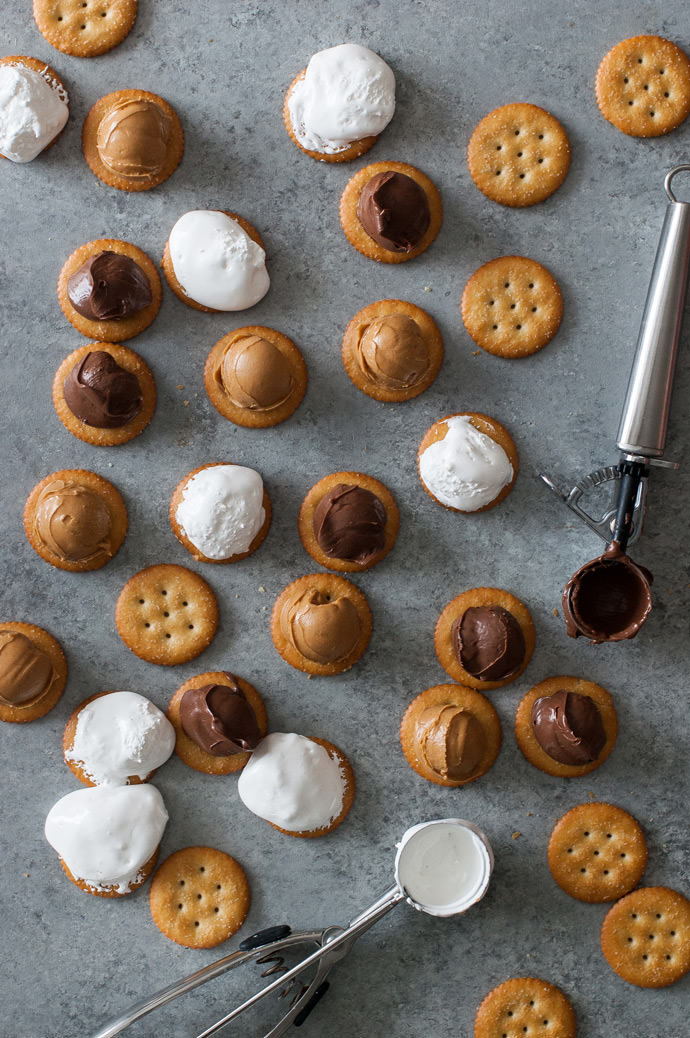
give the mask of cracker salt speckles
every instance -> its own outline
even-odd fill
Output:
[[[542,202],[557,190],[566,177],[570,162],[570,145],[564,128],[554,116],[540,107],[526,103],[513,103],[497,108],[482,119],[473,132],[468,145],[467,158],[470,173],[477,187],[491,200],[510,207],[523,207]]]
[[[468,280],[463,293],[461,306],[462,318],[467,332],[476,343],[489,353],[508,358],[524,357],[540,350],[554,337],[561,323],[563,311],[562,296],[557,282],[546,268],[534,260],[518,256],[507,256],[492,260],[480,267]]]
[[[647,860],[647,849],[644,833],[635,819],[621,808],[607,803],[588,802],[574,807],[559,819],[554,828],[548,846],[548,863],[554,880],[567,894],[581,901],[596,903],[616,900],[634,888],[642,878]]]
[[[138,0],[66,0],[33,0],[33,13],[38,29],[49,43],[61,52],[78,57],[93,57],[106,53],[121,43],[131,31],[137,16]]]
[[[558,987],[538,978],[521,977],[507,980],[490,991],[483,1000],[477,1011],[474,1027],[474,1038],[524,1038],[526,1033],[535,1038],[576,1038],[576,1017],[571,1003]]]
[[[647,988],[664,987],[682,978],[690,969],[690,902],[683,894],[666,887],[640,887],[618,901],[609,911],[602,924],[601,943],[603,954],[613,970],[628,983]]]
[[[641,35],[621,41],[605,55],[597,72],[595,90],[597,103],[602,114],[612,125],[629,136],[646,138],[664,135],[679,126],[690,114],[690,60],[683,50],[670,41],[661,37]]]

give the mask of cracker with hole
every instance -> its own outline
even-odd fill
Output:
[[[602,952],[610,966],[624,980],[639,987],[656,988],[668,986],[685,976],[690,970],[690,900],[678,891],[664,886],[638,888],[618,901],[609,911],[602,924],[601,935]]]
[[[149,662],[169,666],[189,661],[199,655],[210,643],[216,632],[218,624],[218,607],[214,593],[205,580],[193,571],[177,564],[161,564],[148,567],[135,574],[124,586],[117,600],[115,615],[117,629],[124,643],[136,655]]]
[[[525,357],[538,351],[550,342],[560,327],[563,313],[563,303],[560,289],[553,275],[537,261],[521,256],[505,256],[487,262],[470,277],[464,289],[461,305],[462,319],[468,334],[484,350],[497,356],[508,358]]]
[[[483,118],[473,132],[468,145],[467,158],[470,173],[476,186],[491,200],[508,207],[524,207],[542,202],[555,192],[565,180],[570,164],[570,144],[565,130],[559,121],[547,111],[535,105],[526,103],[511,103],[496,109]]]
[[[38,29],[50,44],[61,52],[77,57],[95,57],[106,53],[121,43],[133,28],[137,16],[138,0],[33,0],[33,13]]]
[[[690,115],[690,60],[684,51],[671,41],[658,36],[640,35],[621,41],[604,56],[597,72],[595,86],[596,100],[602,115],[619,130],[629,136],[643,138],[660,136],[677,128]]]
[[[166,937],[183,946],[193,948],[210,948],[224,942],[242,926],[249,911],[251,896],[249,883],[243,867],[231,856],[219,850],[207,847],[196,846],[181,849],[169,856],[156,871],[149,892],[149,902],[153,921]]]
[[[542,979],[531,977],[519,977],[507,980],[490,991],[479,1006],[475,1017],[474,1038],[524,1038],[525,1033],[535,1038],[576,1038],[576,1020],[574,1010],[569,1000],[558,987]]]
[[[600,802],[587,802],[574,807],[559,819],[552,832],[548,847],[548,864],[554,880],[569,896],[585,902],[597,903],[617,900],[638,885],[645,870],[647,859],[647,847],[644,834],[639,824],[629,813],[614,805]]]

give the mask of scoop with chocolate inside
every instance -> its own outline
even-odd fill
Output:
[[[366,234],[383,248],[395,252],[410,252],[419,245],[429,226],[431,217],[428,200],[424,191],[415,180],[403,173],[388,171],[377,174],[368,181],[362,190],[357,205],[357,217]]]
[[[526,650],[525,639],[520,625],[510,612],[499,606],[470,607],[452,623],[451,638],[455,654],[460,665],[472,676],[487,681],[500,681],[506,679],[522,666]]]
[[[34,530],[39,542],[61,561],[83,562],[99,555],[112,556],[114,552],[111,541],[112,521],[110,512],[105,502],[97,493],[75,482],[56,479],[43,488],[36,503],[34,519]]]
[[[531,713],[531,722],[535,738],[543,750],[555,761],[568,765],[587,764],[597,759],[606,742],[606,735],[599,709],[590,697],[582,694],[561,690],[549,696],[539,698],[534,702]]]
[[[133,179],[153,178],[160,173],[166,162],[170,140],[171,124],[167,114],[153,101],[144,99],[136,100],[122,98],[113,104],[99,123],[96,140],[97,151],[103,165],[116,174]]]
[[[335,597],[315,589],[307,591],[291,601],[286,601],[280,617],[280,625],[283,634],[299,653],[307,659],[319,664],[328,664],[344,659],[354,648],[361,634],[361,625],[357,610],[346,595]]]
[[[403,313],[394,313],[376,319],[366,327],[358,344],[357,353],[361,369],[372,381],[388,389],[401,390],[413,387],[422,380],[429,366],[429,351],[419,326],[414,319]]]
[[[255,334],[238,338],[227,347],[215,376],[233,403],[242,408],[265,411],[275,408],[285,401],[292,391],[294,380],[289,361],[278,347],[261,336]]]
[[[25,706],[37,702],[49,689],[54,677],[53,667],[50,658],[28,638],[22,633],[4,630],[0,634],[0,702],[14,707]]]
[[[137,416],[141,411],[143,404],[142,392],[136,375],[120,366],[107,351],[94,351],[86,354],[73,368],[65,380],[63,386],[64,399],[74,416],[89,426],[108,429],[121,428]]]
[[[418,717],[415,730],[418,751],[423,761],[431,770],[445,779],[456,780],[467,780],[477,769],[486,749],[486,737],[481,724],[473,714],[454,704],[427,707]]]
[[[575,637],[582,634],[595,643],[624,640],[635,637],[651,612],[652,602],[650,585],[654,579],[649,571],[635,564],[622,550],[617,542],[613,541],[603,554],[579,569],[571,578],[564,590],[562,599],[568,636]]]
[[[76,311],[91,321],[123,320],[139,313],[151,304],[153,298],[149,280],[139,265],[130,257],[111,251],[101,251],[90,257],[68,280],[67,291],[69,300]]]
[[[261,735],[255,713],[233,675],[228,674],[229,684],[210,684],[199,688],[187,689],[180,702],[180,722],[186,735],[205,752],[218,757],[224,757],[254,749],[258,745]]]
[[[357,485],[337,484],[322,497],[314,510],[313,525],[314,535],[321,549],[328,557],[348,560],[364,565],[384,548],[387,514],[384,505],[373,492]]]

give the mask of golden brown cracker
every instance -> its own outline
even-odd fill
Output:
[[[98,446],[113,446],[125,443],[136,437],[148,426],[155,411],[157,396],[155,381],[152,372],[140,356],[133,351],[121,345],[105,342],[93,342],[74,351],[63,360],[55,375],[52,390],[53,401],[57,414],[65,428],[80,440]],[[131,421],[118,428],[103,428],[91,426],[77,418],[70,409],[64,397],[64,383],[71,371],[89,352],[105,351],[125,370],[135,374],[140,387],[143,400],[142,409]]]
[[[511,103],[495,109],[482,119],[473,131],[468,145],[467,158],[470,173],[476,186],[491,200],[510,207],[524,207],[542,202],[557,190],[566,178],[570,162],[570,144],[564,128],[554,116],[540,107],[526,103]]]
[[[403,263],[420,255],[432,244],[439,232],[443,217],[442,201],[438,190],[428,176],[415,167],[405,163],[390,161],[374,163],[358,171],[347,184],[341,197],[340,206],[340,222],[345,235],[352,246],[365,256],[375,261],[394,264]],[[368,182],[376,175],[387,172],[395,172],[403,174],[414,180],[422,189],[426,196],[430,213],[430,224],[422,239],[416,247],[407,252],[396,252],[384,248],[372,239],[364,230],[357,215],[358,202],[362,191]]]
[[[559,819],[552,832],[548,847],[548,861],[551,874],[558,885],[573,898],[590,903],[597,903],[616,900],[637,886],[644,872],[647,859],[647,847],[643,831],[636,820],[622,808],[606,803],[589,801],[574,807]]]
[[[356,387],[374,399],[384,402],[398,402],[413,399],[425,391],[432,384],[439,372],[444,356],[443,339],[437,324],[427,312],[411,303],[400,300],[388,299],[372,303],[360,310],[348,323],[343,338],[341,354],[346,373]],[[395,389],[376,383],[363,368],[359,360],[359,344],[366,330],[376,319],[401,314],[407,316],[416,322],[427,346],[429,361],[428,368],[419,382],[409,388]]]
[[[136,655],[149,662],[170,666],[189,661],[199,655],[210,643],[216,632],[218,624],[218,608],[214,592],[202,577],[185,567],[173,564],[160,564],[147,567],[135,574],[124,586],[117,600],[115,618],[118,631],[125,644]]]
[[[489,690],[501,687],[514,681],[522,674],[529,662],[534,650],[536,634],[530,612],[524,603],[514,595],[502,589],[492,588],[473,588],[462,593],[444,607],[437,622],[434,635],[434,643],[437,656],[442,666],[453,679],[464,685],[483,690]],[[513,674],[502,680],[486,681],[471,674],[463,668],[454,651],[451,635],[452,626],[456,619],[460,619],[469,608],[487,607],[499,606],[511,614],[520,626],[525,640],[525,654],[522,664]]]
[[[137,16],[138,0],[33,0],[33,13],[38,29],[49,43],[61,52],[77,57],[94,57],[106,53],[121,43],[133,28]]]
[[[398,507],[392,495],[386,486],[375,478],[358,472],[345,471],[331,474],[324,477],[309,490],[301,506],[298,519],[298,531],[304,548],[318,564],[328,569],[344,572],[360,572],[371,568],[383,559],[394,546],[398,534],[400,518]],[[313,529],[314,515],[318,504],[328,491],[340,484],[357,486],[369,491],[376,496],[384,507],[386,512],[386,521],[384,533],[385,541],[384,546],[364,564],[326,555],[318,543]]]
[[[113,188],[129,192],[137,192],[146,191],[156,187],[168,179],[180,164],[184,151],[184,132],[179,118],[173,107],[165,100],[156,94],[138,89],[125,89],[103,96],[92,106],[85,119],[82,131],[82,148],[85,159],[93,173],[103,182]],[[110,111],[114,104],[125,101],[130,102],[145,101],[152,102],[160,108],[170,121],[170,134],[166,161],[160,171],[154,175],[134,178],[122,175],[109,168],[102,162],[97,146],[97,133],[102,120]]]
[[[212,404],[221,415],[236,424],[248,428],[265,428],[275,426],[290,417],[301,403],[306,391],[308,379],[307,367],[300,351],[293,341],[283,334],[267,326],[243,326],[226,335],[215,344],[208,356],[204,370],[204,381],[207,394]],[[277,406],[267,410],[242,407],[232,401],[223,385],[220,373],[224,355],[230,346],[237,341],[250,336],[259,336],[274,345],[289,362],[294,384],[288,397]]]
[[[507,980],[490,991],[479,1006],[475,1017],[474,1038],[524,1038],[526,1033],[533,1038],[576,1038],[576,1017],[570,1001],[558,987],[542,979],[531,977],[520,977]]]
[[[647,988],[665,987],[680,979],[690,971],[690,900],[679,892],[664,886],[639,888],[628,894],[611,908],[604,919],[601,930],[601,945],[603,954],[613,970],[628,983]]]
[[[579,777],[596,769],[607,759],[615,744],[618,731],[617,715],[612,697],[606,689],[585,679],[571,676],[558,676],[543,680],[527,692],[518,705],[515,721],[515,734],[519,748],[528,761],[540,770],[556,777]],[[564,764],[553,759],[545,752],[537,741],[533,731],[531,720],[532,707],[538,698],[549,696],[562,690],[588,696],[596,705],[600,713],[606,736],[604,747],[595,761],[579,765]]]
[[[117,343],[134,337],[151,325],[159,310],[162,297],[161,280],[155,265],[145,252],[130,243],[115,239],[99,239],[87,243],[76,249],[65,262],[59,276],[57,290],[60,307],[71,324],[84,335],[96,341]],[[124,319],[96,321],[86,318],[73,307],[68,294],[68,281],[91,257],[103,251],[110,251],[127,257],[132,260],[142,269],[148,280],[152,296],[151,304],[138,313]]]
[[[475,689],[460,685],[447,683],[434,686],[420,693],[409,705],[402,719],[400,730],[400,740],[405,757],[412,768],[423,778],[438,785],[446,787],[459,787],[475,781],[490,769],[498,756],[502,741],[501,725],[497,712],[488,699]],[[484,731],[486,742],[484,752],[475,772],[466,778],[460,779],[445,778],[432,770],[417,753],[416,724],[421,714],[430,707],[454,705],[474,715]]]
[[[272,511],[270,498],[264,486],[263,498],[262,502],[265,514],[264,522],[246,552],[238,553],[222,559],[214,559],[206,557],[189,539],[177,520],[176,515],[178,507],[182,501],[184,489],[189,481],[200,471],[217,466],[226,466],[233,463],[223,462],[214,462],[199,466],[187,474],[179,483],[173,492],[169,508],[169,517],[173,533],[196,561],[214,564],[222,564],[233,563],[246,558],[259,548],[267,536],[271,523]]]
[[[418,450],[418,475],[423,488],[435,502],[448,510],[463,514],[478,514],[493,508],[506,498],[512,489],[519,471],[519,460],[516,445],[507,430],[496,419],[483,414],[472,412],[457,412],[435,422],[425,433]],[[512,480],[505,486],[493,500],[483,507],[468,513],[445,504],[438,499],[426,485],[422,479],[419,464],[422,453],[434,443],[442,441],[446,436],[448,429],[447,423],[450,418],[469,416],[471,424],[479,431],[492,439],[501,446],[507,455],[513,470]]]
[[[125,503],[118,489],[110,482],[94,472],[81,469],[57,471],[46,476],[31,491],[25,505],[23,517],[25,533],[29,542],[39,556],[54,567],[71,572],[85,572],[100,569],[116,554],[123,542],[128,528],[128,517]],[[102,549],[89,559],[74,561],[60,558],[40,539],[34,525],[35,512],[41,492],[50,484],[58,480],[75,483],[95,493],[102,499],[110,514],[111,522],[110,542],[111,554]]]
[[[285,661],[295,668],[306,673],[324,676],[329,676],[341,673],[351,668],[362,656],[369,642],[373,625],[373,617],[364,593],[344,577],[331,573],[315,573],[297,579],[287,586],[276,599],[271,616],[271,634],[275,648]],[[360,635],[353,649],[343,659],[323,664],[304,657],[282,631],[281,624],[281,616],[283,608],[302,595],[312,590],[316,590],[335,599],[345,596],[349,598],[358,613],[361,628]]]
[[[640,35],[621,41],[604,56],[597,72],[595,86],[596,100],[602,115],[619,130],[629,136],[647,138],[666,134],[678,126],[690,115],[690,60],[684,51],[669,40],[656,36]]]
[[[337,760],[344,780],[343,801],[340,813],[328,825],[315,830],[297,831],[286,830],[272,823],[272,827],[281,833],[298,838],[316,838],[330,833],[342,823],[348,814],[354,801],[355,789],[355,783],[354,772],[348,759],[338,747],[328,741],[315,737],[309,737],[311,741],[320,745],[326,750],[331,758]]]
[[[224,672],[207,672],[188,679],[175,691],[168,708],[167,715],[176,732],[175,752],[190,767],[200,772],[217,775],[224,775],[240,771],[250,759],[250,752],[243,752],[225,756],[215,756],[205,751],[186,735],[182,726],[180,716],[180,707],[183,696],[188,690],[200,688],[210,684],[231,685],[234,680],[244,694],[256,717],[261,737],[267,734],[267,712],[262,698],[255,688],[246,680],[234,674]]]
[[[324,153],[307,149],[300,143],[295,134],[289,110],[289,98],[297,82],[304,78],[307,69],[303,69],[291,83],[286,92],[283,107],[283,121],[289,136],[298,148],[315,160],[330,163],[343,163],[359,157],[368,152],[377,140],[379,135],[373,135],[353,141],[343,150],[333,153]]]
[[[220,311],[197,302],[188,295],[176,276],[170,252],[168,240],[165,246],[161,265],[170,288],[178,298],[191,308],[208,313],[226,313],[226,311]],[[245,219],[232,211],[224,210],[214,210],[221,212],[238,223],[248,236],[265,251],[263,239],[257,230]]]
[[[18,55],[7,55],[0,58],[0,65],[22,65],[41,75],[53,89],[57,90],[59,96],[68,102],[68,93],[63,81],[54,69],[45,62],[30,56]],[[69,121],[69,117],[64,126],[39,154],[42,154],[54,145],[61,135]],[[0,159],[5,159],[4,155],[0,154]]]
[[[461,305],[462,320],[468,333],[477,344],[489,353],[506,358],[524,357],[540,350],[553,338],[561,324],[563,309],[562,296],[557,282],[546,268],[534,260],[519,256],[505,256],[490,261],[479,268],[468,280],[463,293]]]
[[[180,945],[193,948],[210,948],[224,942],[242,926],[248,913],[251,900],[250,886],[244,869],[233,857],[217,849],[197,846],[180,849],[169,856],[156,871],[149,890],[149,903],[153,920],[164,935]]]
[[[0,622],[0,632],[8,631],[22,634],[49,657],[53,670],[53,675],[47,689],[40,698],[23,706],[0,702],[0,721],[11,723],[27,723],[43,717],[56,705],[63,693],[67,679],[67,664],[64,652],[56,639],[44,629],[33,624],[16,621]]]

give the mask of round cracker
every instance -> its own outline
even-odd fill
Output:
[[[546,110],[529,103],[511,103],[495,109],[483,118],[472,133],[468,146],[467,157],[470,174],[476,186],[491,200],[509,207],[524,207],[542,202],[557,190],[566,178],[570,163],[570,144],[566,133],[560,122]]]
[[[99,239],[87,243],[76,249],[65,262],[58,278],[57,293],[61,309],[72,325],[85,336],[97,341],[117,343],[134,337],[151,325],[160,308],[162,296],[161,280],[155,265],[145,252],[130,243],[115,239]],[[96,321],[86,318],[76,310],[69,299],[68,290],[69,279],[93,256],[103,251],[110,251],[127,257],[135,262],[144,272],[149,282],[152,296],[151,304],[138,313],[124,319]]]
[[[285,95],[283,107],[283,121],[289,136],[299,149],[315,160],[330,163],[341,163],[353,160],[368,152],[377,140],[379,135],[374,135],[352,141],[346,148],[334,153],[323,153],[305,148],[297,138],[290,116],[289,107],[289,98],[297,82],[304,78],[306,71],[306,67],[297,75],[288,88]]]
[[[682,893],[667,887],[640,887],[618,901],[609,911],[604,919],[601,930],[601,945],[603,954],[613,970],[628,983],[647,988],[665,987],[680,979],[690,971],[690,901]]]
[[[170,252],[169,239],[165,246],[161,263],[168,285],[177,297],[191,308],[208,313],[226,313],[230,311],[220,311],[197,302],[188,295],[176,276]],[[238,223],[248,236],[265,251],[264,241],[256,228],[240,215],[228,210],[211,210],[221,212]]]
[[[412,165],[400,162],[389,161],[371,164],[358,171],[347,184],[340,200],[340,222],[345,235],[352,246],[366,257],[375,261],[394,264],[403,263],[415,258],[427,250],[438,234],[443,220],[443,210],[441,198],[437,188],[427,175]],[[395,172],[403,174],[414,180],[422,189],[426,196],[430,213],[430,223],[423,237],[417,246],[408,252],[396,252],[384,248],[372,239],[364,230],[357,215],[358,202],[363,189],[370,180],[377,175],[386,172]]]
[[[125,443],[139,435],[149,424],[156,408],[157,395],[154,377],[148,366],[138,354],[123,346],[106,342],[93,342],[74,351],[63,360],[55,375],[52,390],[52,397],[57,414],[65,428],[80,440],[98,446],[113,446]],[[89,352],[105,351],[124,369],[137,376],[143,400],[141,411],[131,421],[117,428],[102,428],[88,425],[73,414],[64,397],[64,382],[73,369]]]
[[[548,774],[559,777],[577,777],[585,775],[599,767],[607,759],[615,744],[618,731],[618,721],[613,699],[606,689],[586,679],[570,676],[558,676],[543,680],[527,692],[518,705],[515,721],[515,734],[518,745],[525,758],[538,769]],[[532,706],[538,698],[549,696],[562,690],[588,696],[598,708],[606,736],[604,747],[595,761],[579,765],[567,765],[553,759],[542,749],[534,734],[531,721]]]
[[[303,356],[293,341],[283,334],[269,327],[256,325],[241,327],[226,335],[217,342],[209,353],[204,370],[204,381],[207,394],[212,404],[221,415],[236,424],[246,428],[265,428],[275,426],[290,417],[301,403],[306,392],[308,377],[307,369]],[[269,409],[253,409],[240,406],[233,402],[225,390],[220,377],[220,370],[226,350],[237,340],[256,335],[273,344],[289,363],[293,379],[293,385],[288,397],[277,406]]]
[[[516,445],[507,430],[496,419],[480,413],[470,412],[457,412],[435,422],[425,433],[418,450],[418,475],[423,488],[436,503],[453,512],[472,515],[490,510],[504,500],[513,488],[519,469],[519,460]],[[419,463],[422,454],[429,446],[444,439],[448,430],[447,422],[450,418],[468,416],[472,425],[479,431],[492,439],[501,446],[507,455],[513,470],[513,478],[491,502],[481,508],[468,512],[445,504],[438,499],[426,485],[422,479]]]
[[[206,556],[193,544],[178,522],[176,516],[178,508],[182,501],[184,489],[189,481],[198,473],[208,468],[231,465],[229,462],[213,462],[196,467],[181,480],[173,492],[169,508],[169,518],[173,532],[177,538],[196,561],[213,564],[224,564],[237,562],[249,556],[260,547],[267,535],[271,524],[272,510],[270,498],[264,486],[262,505],[265,513],[265,519],[260,529],[252,541],[247,551],[221,559],[213,559]]]
[[[169,856],[158,868],[149,889],[149,904],[154,923],[166,937],[182,946],[196,948],[210,948],[224,942],[242,926],[248,913],[251,901],[251,891],[245,871],[239,863],[229,855],[217,849],[196,846],[181,849]]]
[[[468,334],[481,348],[494,355],[509,358],[525,357],[539,351],[554,337],[560,326],[563,313],[562,296],[557,282],[546,268],[534,260],[519,256],[505,256],[490,261],[479,268],[468,280],[463,293],[461,305],[462,319]]]
[[[690,114],[690,60],[684,51],[669,40],[654,35],[640,35],[622,41],[612,48],[602,60],[596,75],[595,90],[597,103],[604,118],[626,135],[641,138],[655,137],[670,132],[681,124]]]
[[[33,624],[16,621],[0,622],[0,632],[9,631],[22,634],[49,657],[53,670],[53,676],[47,689],[39,699],[22,706],[0,702],[0,720],[9,723],[27,723],[43,717],[57,704],[63,693],[66,684],[68,670],[65,655],[58,641],[44,629]]]
[[[84,0],[33,0],[33,13],[38,29],[49,43],[61,52],[77,57],[94,57],[106,53],[121,43],[133,28],[137,16],[138,0],[100,0],[96,3],[87,4]]]
[[[622,808],[606,803],[590,801],[573,807],[556,822],[548,844],[548,864],[555,882],[571,897],[589,903],[598,903],[616,900],[637,886],[645,870],[647,859],[647,846],[643,831],[637,821]]]
[[[452,678],[462,684],[481,690],[489,690],[501,687],[514,681],[524,672],[533,654],[536,636],[534,624],[530,613],[526,605],[514,595],[502,589],[494,588],[473,588],[462,593],[446,605],[440,615],[435,628],[434,637],[435,651],[441,665]],[[455,620],[463,616],[468,608],[499,606],[511,614],[520,626],[525,642],[525,654],[522,664],[515,672],[502,680],[486,681],[471,674],[463,668],[454,651],[451,634],[451,630]]]
[[[190,661],[205,650],[215,635],[218,624],[218,608],[214,592],[201,576],[185,567],[173,564],[160,564],[147,567],[132,576],[121,591],[116,604],[115,617],[117,629],[125,645],[137,656],[152,663],[169,666]]]
[[[485,996],[476,1013],[474,1027],[474,1038],[524,1038],[525,1033],[540,1038],[576,1038],[576,1019],[572,1004],[558,987],[542,979],[531,977],[510,978],[493,989]]]
[[[69,106],[69,95],[62,79],[52,67],[45,62],[30,56],[18,55],[7,55],[0,58],[0,65],[22,65],[41,75]],[[39,155],[43,153],[53,146],[62,134],[69,121],[69,116],[67,122],[56,135],[42,150]],[[0,159],[7,158],[0,153]]]
[[[168,179],[180,164],[184,151],[184,132],[178,116],[173,107],[157,94],[137,89],[125,89],[103,96],[92,106],[85,119],[82,131],[82,148],[85,159],[92,172],[103,182],[113,188],[129,192],[142,192],[156,187]],[[131,178],[118,173],[110,169],[102,162],[97,146],[97,133],[102,120],[116,103],[121,101],[135,102],[140,101],[149,101],[158,106],[170,120],[170,137],[166,161],[158,173],[147,177]]]
[[[226,756],[216,756],[205,751],[187,736],[182,726],[180,716],[180,707],[183,696],[188,690],[200,688],[210,684],[231,685],[234,680],[244,694],[256,717],[261,738],[267,734],[267,713],[263,699],[254,687],[242,677],[226,672],[206,672],[186,680],[176,691],[169,704],[167,715],[176,732],[175,751],[185,764],[199,772],[216,775],[224,775],[240,771],[246,764],[251,756],[250,752],[241,752]]]
[[[293,667],[306,673],[323,676],[329,676],[341,673],[349,669],[360,659],[367,647],[372,632],[373,622],[371,611],[364,593],[347,579],[333,573],[316,573],[301,577],[289,584],[279,595],[274,604],[271,617],[271,634],[275,648],[285,661]],[[288,603],[310,590],[317,590],[336,599],[345,596],[349,598],[357,611],[361,628],[360,636],[352,650],[343,659],[323,664],[308,659],[299,652],[292,642],[285,637],[281,628],[280,619],[283,607]]]
[[[411,303],[393,298],[372,303],[360,310],[348,323],[343,338],[341,354],[345,371],[355,386],[374,399],[384,402],[400,402],[412,399],[420,395],[432,384],[439,372],[444,356],[443,339],[437,324],[427,312]],[[363,369],[359,361],[358,347],[366,330],[376,319],[401,314],[410,317],[418,325],[428,350],[429,364],[425,373],[416,384],[407,388],[394,389],[378,384]]]
[[[54,567],[71,572],[85,572],[100,569],[116,554],[123,542],[128,528],[128,517],[125,503],[118,489],[110,482],[94,472],[81,469],[57,471],[46,476],[31,491],[25,505],[23,519],[25,532],[29,542],[39,556]],[[108,509],[111,519],[111,529],[110,533],[111,553],[100,551],[90,559],[74,561],[63,559],[56,555],[44,544],[34,526],[35,510],[41,493],[48,485],[57,480],[71,481],[92,491],[100,497]]]
[[[399,510],[391,493],[385,485],[373,477],[358,472],[344,471],[325,476],[309,490],[300,508],[298,520],[298,531],[304,548],[318,564],[328,569],[343,572],[359,572],[369,569],[380,562],[392,549],[397,538],[400,520]],[[385,542],[383,547],[364,564],[327,555],[320,546],[314,533],[313,525],[316,508],[328,491],[340,484],[357,486],[375,495],[384,507],[386,514],[384,533]]]
[[[420,693],[409,705],[402,719],[400,730],[400,740],[405,757],[412,768],[422,777],[440,786],[456,788],[475,781],[486,773],[493,766],[503,741],[499,716],[490,701],[474,688],[448,683],[434,686]],[[465,779],[444,778],[429,767],[417,752],[416,725],[420,715],[425,709],[447,705],[455,705],[475,716],[483,729],[486,739],[485,749],[475,772]]]
[[[269,823],[276,830],[287,835],[298,838],[316,838],[330,833],[342,823],[352,807],[355,793],[355,783],[354,772],[348,759],[338,747],[326,740],[310,736],[311,741],[323,747],[328,753],[331,758],[337,760],[344,780],[343,799],[341,811],[328,825],[315,830],[299,831],[292,831],[281,828],[273,823]]]

